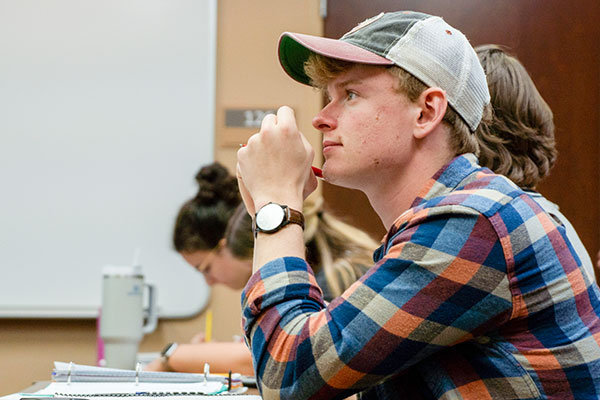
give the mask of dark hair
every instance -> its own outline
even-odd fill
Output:
[[[248,213],[244,204],[242,203],[237,208],[230,219],[225,233],[226,245],[234,256],[240,259],[247,260],[252,259],[253,253],[254,240],[252,226],[252,218]]]
[[[548,175],[555,162],[557,155],[555,145],[553,115],[551,110],[540,94],[524,66],[503,48],[496,45],[484,45],[474,48],[486,73],[494,116],[490,122],[482,122],[476,131],[476,136],[480,146],[479,160],[481,165],[489,168],[495,172],[506,176],[519,186],[528,189],[534,189],[540,180]]]
[[[227,169],[217,162],[201,167],[195,178],[198,184],[198,191],[195,197],[184,203],[180,210],[176,219],[173,236],[174,249],[179,252],[190,252],[213,249],[224,236],[228,222],[241,200],[235,176],[230,175]]]

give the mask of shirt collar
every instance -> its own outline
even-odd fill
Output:
[[[471,153],[466,153],[456,157],[437,171],[422,187],[410,208],[400,215],[395,221],[388,232],[383,238],[381,247],[377,249],[374,255],[374,259],[377,260],[383,256],[386,250],[386,245],[393,236],[405,226],[409,216],[414,213],[414,208],[433,198],[441,196],[451,192],[464,182],[467,177],[477,170],[481,168],[475,155]]]
[[[413,208],[426,201],[435,197],[441,196],[452,191],[464,181],[464,179],[476,170],[481,168],[478,163],[477,157],[471,153],[467,153],[456,157],[437,171],[427,182],[421,189],[411,206]]]

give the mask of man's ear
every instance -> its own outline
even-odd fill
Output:
[[[438,126],[440,125],[446,112],[448,105],[447,99],[445,91],[437,87],[430,87],[423,92],[418,98],[417,103],[421,110],[421,112],[416,124],[416,129],[414,135],[417,139],[421,139],[425,137]]]

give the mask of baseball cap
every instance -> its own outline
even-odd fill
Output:
[[[339,39],[332,39],[296,33],[285,32],[280,36],[278,51],[280,63],[288,75],[298,82],[309,85],[311,81],[304,71],[304,64],[312,52],[326,57],[363,64],[388,66],[396,65],[402,68],[430,87],[439,87],[445,91],[450,105],[468,125],[471,131],[475,131],[481,119],[485,105],[489,103],[490,97],[484,71],[475,52],[465,36],[458,30],[452,27],[439,17],[413,11],[401,11],[380,14],[362,22]]]

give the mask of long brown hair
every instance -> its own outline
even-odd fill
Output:
[[[486,73],[493,111],[492,122],[483,122],[476,131],[476,136],[480,144],[479,160],[481,165],[485,166],[497,173],[505,175],[522,188],[535,189],[538,182],[548,175],[556,160],[557,152],[555,146],[553,113],[538,91],[534,83],[523,65],[503,48],[497,45],[485,45],[474,48]]]

